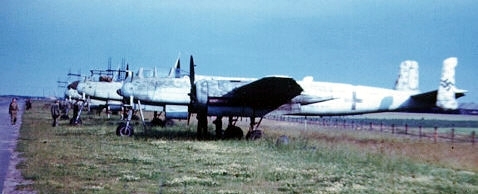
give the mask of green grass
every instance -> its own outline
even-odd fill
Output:
[[[31,188],[40,193],[474,193],[478,192],[478,179],[476,162],[466,163],[477,158],[476,146],[466,145],[454,145],[453,150],[470,156],[459,154],[453,159],[449,143],[433,143],[398,137],[387,134],[314,128],[302,130],[303,125],[265,121],[261,127],[265,132],[265,137],[258,141],[195,141],[195,125],[188,126],[183,122],[178,122],[176,126],[166,129],[155,129],[146,135],[142,133],[140,125],[136,125],[137,136],[129,138],[115,136],[116,118],[109,120],[95,116],[84,116],[82,126],[69,127],[64,120],[59,127],[51,128],[48,110],[42,110],[36,102],[33,110],[24,114],[18,149],[26,160],[19,165],[24,177],[35,181]],[[276,146],[276,138],[284,133],[290,137],[289,145]],[[435,155],[425,154],[434,151]]]

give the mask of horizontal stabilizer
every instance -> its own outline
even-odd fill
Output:
[[[455,86],[455,68],[457,65],[457,58],[449,58],[445,60],[444,59],[442,73],[439,88],[440,89],[432,91],[411,96],[412,99],[418,102],[429,104],[433,104],[442,109],[447,110],[454,110],[458,108],[458,103],[455,99],[465,96],[466,90],[457,89]]]
[[[314,95],[302,94],[292,99],[292,103],[298,103],[301,105],[306,105],[323,102],[333,100],[336,98],[332,97],[322,97]]]
[[[435,91],[431,91],[423,93],[418,94],[411,96],[411,98],[417,101],[424,102],[428,102],[435,103],[437,99],[438,94],[438,90],[433,90]],[[455,92],[455,99],[465,96],[466,90],[462,90],[458,89]]]

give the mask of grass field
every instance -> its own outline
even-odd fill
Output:
[[[26,160],[18,166],[25,178],[33,180],[34,184],[28,187],[40,193],[478,193],[478,147],[465,143],[434,142],[403,136],[365,131],[357,131],[308,127],[305,131],[302,124],[265,120],[261,126],[265,134],[261,140],[255,141],[220,140],[200,141],[195,140],[195,124],[187,126],[185,122],[177,122],[176,126],[166,129],[154,129],[147,135],[142,132],[140,125],[136,126],[137,135],[131,138],[117,137],[115,131],[118,118],[114,117],[110,120],[96,116],[83,116],[83,126],[68,126],[64,120],[59,127],[52,128],[47,108],[42,110],[43,102],[34,102],[34,109],[24,113],[18,150]],[[291,142],[286,145],[276,145],[276,139],[282,135],[287,135]],[[247,121],[239,123],[245,128]]]

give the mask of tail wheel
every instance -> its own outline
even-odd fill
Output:
[[[116,134],[119,136],[132,136],[134,134],[134,130],[132,126],[124,124],[123,122],[122,124],[121,124],[117,127]]]

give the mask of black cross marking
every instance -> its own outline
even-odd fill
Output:
[[[356,91],[353,91],[352,106],[352,110],[356,110],[356,103],[362,103],[362,99],[358,99],[357,96]]]

